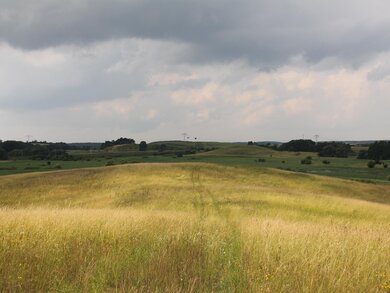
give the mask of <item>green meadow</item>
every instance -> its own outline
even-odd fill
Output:
[[[379,165],[371,169],[367,167],[367,160],[358,160],[354,155],[347,158],[332,158],[318,157],[316,153],[276,151],[268,148],[235,143],[197,142],[159,142],[149,144],[149,150],[141,153],[136,145],[121,145],[102,150],[85,151],[81,150],[69,151],[70,155],[74,156],[75,160],[61,161],[21,160],[0,161],[0,175],[5,175],[30,172],[55,171],[62,169],[70,169],[107,166],[112,165],[143,163],[174,163],[197,162],[214,163],[229,166],[255,169],[268,168],[275,168],[290,171],[328,176],[361,181],[368,183],[379,183],[383,184],[390,183],[390,168],[384,168]],[[200,147],[209,150],[193,154],[185,154],[186,150],[195,150]],[[303,165],[300,161],[308,156],[312,156],[312,165]],[[163,143],[170,151],[158,152],[158,146]],[[354,149],[357,153],[362,147],[355,147]],[[323,160],[328,160],[330,164],[324,164]],[[390,165],[390,160],[382,162]],[[182,152],[184,156],[178,156]]]
[[[388,292],[390,285],[390,186],[378,182],[374,184],[265,167],[252,159],[257,153],[246,164],[229,163],[230,154],[219,158],[220,164],[188,162],[189,157],[177,158],[181,163],[155,163],[123,164],[101,168],[88,168],[0,176],[0,289],[5,292]],[[208,156],[217,159],[218,154],[205,153],[192,156],[204,161]],[[237,160],[238,153],[230,157]]]

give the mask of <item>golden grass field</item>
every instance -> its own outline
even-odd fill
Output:
[[[0,287],[3,292],[270,292],[390,292],[390,185],[368,184],[345,180],[267,169],[246,169],[199,163],[187,164],[136,164],[111,167],[4,176],[0,177]]]

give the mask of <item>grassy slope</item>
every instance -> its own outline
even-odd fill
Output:
[[[237,145],[229,145],[219,148],[215,150],[203,153],[200,153],[199,156],[206,156],[204,157],[211,156],[242,156],[246,157],[259,156],[269,156],[278,153],[277,151],[268,148],[256,146],[249,146],[244,144],[241,144]]]
[[[345,158],[324,158],[318,157],[316,153],[302,152],[281,152],[262,147],[242,145],[236,145],[234,146],[229,146],[212,151],[191,156],[195,160],[200,160],[215,163],[233,166],[254,167],[268,167],[309,173],[336,177],[348,179],[352,179],[383,183],[389,183],[390,177],[390,168],[384,169],[381,165],[371,170],[367,166],[367,160],[359,160],[353,157]],[[313,160],[311,165],[302,165],[300,161],[308,156],[312,156]],[[326,165],[321,162],[328,159],[332,164]],[[264,163],[255,162],[260,158],[265,159]],[[390,164],[390,160],[384,162]]]
[[[141,292],[178,290],[204,292],[216,291],[277,292],[373,292],[382,291],[389,279],[388,265],[390,246],[390,190],[388,186],[367,184],[302,174],[266,169],[255,170],[196,163],[192,164],[141,164],[92,169],[16,175],[0,177],[0,203],[3,207],[0,211],[0,287],[5,290],[58,291],[72,292],[77,291],[137,290]]]

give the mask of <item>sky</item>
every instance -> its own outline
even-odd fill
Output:
[[[0,139],[63,141],[68,142],[96,142],[125,137],[149,141],[181,139],[184,132],[191,139],[221,141],[275,140],[280,141],[303,138],[314,139],[314,135],[319,135],[319,140],[337,140],[390,139],[390,2],[386,0],[189,0],[38,0],[0,0]]]

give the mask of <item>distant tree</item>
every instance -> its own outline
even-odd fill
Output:
[[[320,142],[322,143],[317,143],[316,148],[319,156],[324,157],[348,157],[349,154],[353,152],[350,145],[342,142]]]
[[[252,141],[248,141],[247,145],[254,145],[254,142]]]
[[[378,141],[370,145],[367,151],[367,157],[368,159],[377,160],[386,160],[390,159],[390,141]]]
[[[14,150],[23,150],[28,148],[32,145],[31,144],[19,141],[9,140],[8,141],[4,141],[2,144],[2,147],[7,153]]]
[[[106,141],[101,145],[101,149],[102,149],[116,145],[133,144],[135,143],[135,140],[130,138],[126,138],[120,137],[122,138],[118,138],[120,139],[110,141]]]
[[[147,143],[145,141],[141,141],[139,145],[139,151],[146,151],[147,149]]]
[[[367,164],[368,168],[374,168],[376,164],[376,162],[374,161],[369,161]]]
[[[282,144],[279,148],[281,150],[286,151],[301,152],[299,151],[306,152],[311,152],[316,151],[316,144],[314,141],[310,140],[298,139],[300,140],[292,140],[286,143]]]

